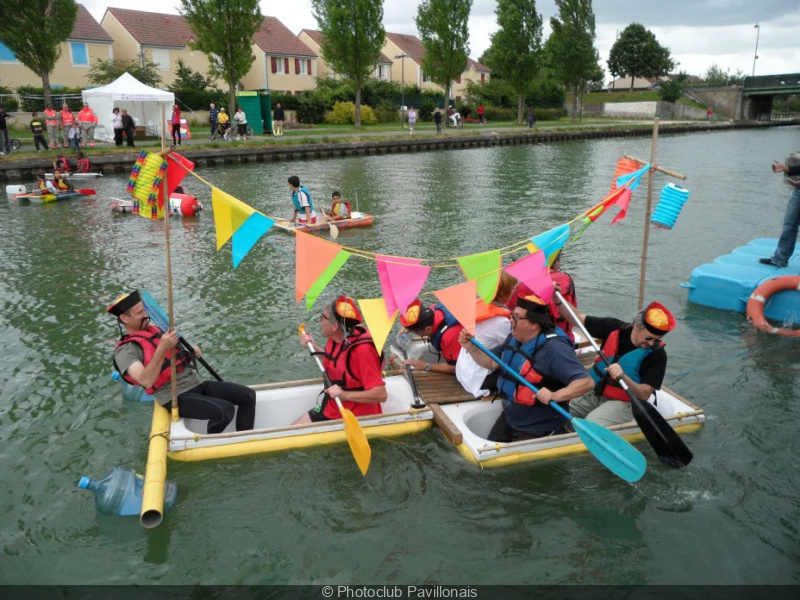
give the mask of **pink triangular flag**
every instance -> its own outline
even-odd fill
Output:
[[[430,271],[429,267],[420,266],[420,259],[384,256],[378,255],[376,264],[383,295],[386,302],[387,317],[399,310],[404,313],[409,304],[415,299],[424,285]]]
[[[545,255],[543,251],[539,251],[521,258],[505,268],[505,271],[525,284],[538,296],[546,303],[549,303],[554,293],[551,277],[547,268]]]
[[[476,318],[476,312],[477,280],[473,279],[457,285],[433,292],[433,293],[470,333],[474,333]]]
[[[620,207],[620,211],[613,219],[611,224],[614,224],[621,220],[625,218],[629,204],[630,200],[631,200],[632,192],[630,188],[626,188],[613,204]]]

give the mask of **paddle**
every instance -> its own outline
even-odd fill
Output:
[[[333,397],[341,413],[347,440],[356,462],[363,475],[366,475],[371,459],[371,449],[364,433],[359,423],[351,411],[344,408],[339,397]],[[331,387],[332,383],[326,372],[320,359],[316,354],[312,343],[309,340],[308,345],[309,352],[316,362],[322,373],[326,389]],[[298,332],[301,337],[305,332],[305,325],[301,324]]]
[[[410,406],[415,409],[421,409],[425,407],[425,405],[422,401],[419,395],[413,373],[413,369],[410,365],[406,364],[406,369],[414,398],[414,403]],[[405,362],[409,358],[405,349],[394,344],[394,342],[391,342],[391,346],[400,352]]]
[[[95,196],[97,192],[93,189],[85,188],[83,189],[75,189],[74,191],[87,196]]]
[[[574,417],[554,402],[549,402],[549,406],[558,412],[565,418],[571,421],[577,433],[590,452],[605,466],[616,475],[629,482],[636,482],[644,475],[646,468],[646,462],[644,456],[635,448],[625,440],[606,428],[598,424]],[[518,381],[536,393],[539,390],[472,336],[469,341],[497,363],[507,372]]]
[[[169,318],[164,310],[146,290],[141,290],[140,294],[146,311],[150,316],[153,321],[162,331],[169,331]],[[209,372],[217,381],[224,381],[216,372],[201,356],[196,358]],[[178,332],[178,337],[179,341],[188,352],[193,356],[195,355],[195,349]]]
[[[663,463],[676,468],[688,465],[693,458],[693,454],[655,406],[648,402],[642,402],[621,378],[618,382],[631,400],[633,416],[648,442]],[[611,364],[572,309],[571,305],[564,299],[560,292],[556,291],[556,296],[565,308],[607,367]]]
[[[339,232],[338,228],[332,220],[330,222],[329,220],[330,227],[330,231],[331,237],[335,239],[339,237]]]

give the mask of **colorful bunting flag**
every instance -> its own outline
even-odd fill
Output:
[[[617,198],[614,203],[615,205],[620,207],[619,213],[614,217],[612,221],[612,225],[625,218],[627,211],[632,195],[632,191],[628,188],[622,190],[622,192]]]
[[[399,311],[387,316],[386,304],[384,298],[376,298],[374,299],[358,299],[357,301],[366,325],[372,337],[375,346],[379,354],[380,354]]]
[[[632,180],[632,183],[627,187],[631,192],[635,191],[639,187],[641,178],[650,168],[650,164],[649,163],[640,169],[634,172],[619,176],[616,180],[617,186],[621,187],[627,183],[627,182]]]
[[[552,264],[556,254],[562,249],[569,237],[569,224],[564,224],[531,238],[531,243],[526,246],[530,253],[532,254],[540,250],[544,251],[548,265]]]
[[[337,256],[342,249],[339,245],[306,233],[296,232],[295,239],[296,303],[300,301],[313,285],[325,272],[329,265]],[[216,211],[216,204],[213,209]]]
[[[309,312],[317,299],[336,274],[348,260],[351,254],[345,250],[341,250],[314,283],[305,295],[307,309]]]
[[[376,265],[383,295],[386,302],[387,316],[391,316],[395,312],[399,310],[404,312],[417,296],[423,287],[430,271],[429,267],[420,266],[420,259],[415,259],[377,255]]]
[[[196,164],[176,152],[171,152],[167,157],[166,183],[169,189],[166,191],[162,185],[162,193],[159,200],[163,203],[165,199],[165,193],[168,198],[185,177],[188,171],[193,171]]]
[[[545,302],[549,303],[554,293],[551,277],[547,266],[544,251],[539,251],[528,255],[507,266],[505,269],[509,274],[518,279],[523,283]]]
[[[457,260],[465,277],[469,280],[473,279],[477,280],[477,293],[485,303],[489,303],[493,301],[499,283],[500,271],[502,267],[502,262],[500,250],[494,250],[459,258]]]
[[[143,150],[139,155],[130,176],[127,190],[133,197],[133,212],[143,217],[151,219],[162,219],[164,215],[163,210],[163,202],[161,198],[162,181],[167,168],[167,163],[160,155]]]
[[[273,225],[275,222],[246,204],[213,186],[212,189],[212,201],[218,251],[232,237],[232,247],[233,267],[237,267],[243,258],[255,244]]]
[[[463,283],[433,292],[436,297],[458,320],[470,333],[474,333],[475,329],[476,315],[476,296],[481,283],[474,279],[472,279]]]
[[[265,235],[274,224],[273,220],[258,212],[253,212],[241,226],[232,234],[232,253],[233,267],[236,268],[244,257],[252,248],[257,243],[259,239]]]

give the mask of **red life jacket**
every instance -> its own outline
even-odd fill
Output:
[[[601,348],[601,352],[612,363],[618,363],[629,378],[637,383],[641,382],[640,368],[644,359],[654,351],[665,346],[663,341],[650,349],[636,348],[621,356],[617,356],[620,335],[630,335],[632,325],[626,325],[612,332],[606,339]],[[626,402],[630,402],[630,398],[617,381],[607,375],[605,371],[601,356],[598,355],[589,375],[596,381],[595,394],[602,397]]]
[[[85,158],[81,158],[83,159],[78,160],[76,167],[76,172],[81,173],[88,173],[90,166],[89,160]]]
[[[66,129],[71,126],[75,119],[75,118],[72,112],[68,110],[64,111],[62,108],[61,114],[61,118],[62,128]]]
[[[561,288],[563,297],[571,304],[577,308],[577,300],[575,290],[574,281],[570,275],[561,271],[552,271],[550,274],[553,281],[559,284]],[[561,316],[558,309],[552,301],[549,306],[550,315],[555,325],[565,331],[574,342],[574,337],[572,334],[573,325],[566,319]]]
[[[146,329],[125,335],[117,344],[115,349],[127,343],[135,343],[141,347],[144,355],[143,363],[145,367],[152,361],[163,332],[153,325],[149,325]],[[148,394],[152,394],[171,380],[170,358],[174,352],[176,356],[176,372],[183,371],[190,356],[185,351],[173,349],[167,352],[159,374],[153,385],[144,389]],[[132,385],[139,386],[140,383],[131,378],[127,373],[122,375],[124,380]],[[114,360],[114,366],[118,372],[122,372]]]
[[[46,125],[58,126],[60,119],[60,113],[52,109],[43,111],[46,117],[45,120]]]
[[[340,386],[343,390],[354,391],[364,390],[363,384],[353,374],[350,365],[352,350],[358,345],[369,344],[372,348],[379,361],[379,369],[383,362],[383,356],[378,354],[374,347],[373,339],[367,330],[361,326],[357,326],[354,331],[354,335],[350,336],[345,343],[338,344],[331,339],[327,342],[323,361],[325,369],[332,383]],[[368,404],[357,402],[342,400],[343,407],[349,410],[356,416],[382,414],[381,403]],[[323,408],[323,414],[330,419],[341,419],[341,414],[335,402],[326,393]]]

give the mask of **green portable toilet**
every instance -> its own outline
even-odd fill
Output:
[[[237,103],[245,113],[248,123],[256,133],[260,133],[259,127],[262,122],[261,104],[259,100],[258,90],[249,90],[237,92]],[[231,115],[231,121],[233,121],[233,115]]]
[[[263,121],[263,132],[272,134],[272,114],[271,95],[270,90],[263,89],[259,91],[259,96],[261,109],[261,113]]]

